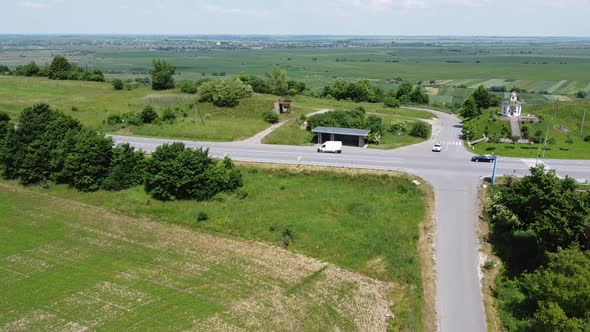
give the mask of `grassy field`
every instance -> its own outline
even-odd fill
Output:
[[[238,324],[240,315],[253,310],[251,321],[261,317],[273,317],[267,324],[274,324],[283,318],[266,300],[255,297],[283,295],[275,299],[287,308],[286,316],[295,318],[292,326],[309,327],[315,324],[333,324],[343,330],[356,329],[357,316],[338,310],[339,306],[350,308],[362,315],[375,316],[353,302],[351,294],[364,288],[346,281],[332,289],[346,302],[331,301],[330,293],[308,303],[298,311],[290,311],[298,301],[284,294],[303,292],[301,301],[319,291],[316,280],[329,281],[319,262],[311,268],[293,266],[287,254],[277,249],[271,264],[262,258],[259,266],[252,266],[255,255],[246,243],[233,244],[248,253],[234,257],[230,249],[224,249],[225,238],[197,244],[189,252],[183,247],[194,242],[187,237],[179,242],[172,237],[164,242],[173,247],[159,247],[161,240],[153,231],[167,226],[146,222],[142,217],[203,231],[197,234],[217,233],[285,247],[285,230],[290,229],[289,250],[319,259],[378,280],[373,283],[389,289],[385,293],[395,315],[390,327],[413,331],[422,328],[424,299],[418,251],[419,225],[426,216],[425,192],[403,177],[396,177],[309,171],[293,172],[282,169],[269,170],[247,167],[241,168],[248,197],[242,200],[233,195],[225,195],[208,202],[181,201],[165,203],[149,199],[140,187],[121,192],[101,192],[83,194],[61,186],[53,186],[48,189],[31,188],[35,193],[11,193],[5,188],[0,190],[1,231],[0,253],[4,258],[25,256],[22,261],[43,270],[31,274],[34,278],[20,276],[26,269],[4,263],[1,270],[3,279],[10,281],[0,293],[2,311],[11,313],[0,317],[0,326],[41,316],[61,321],[67,317],[81,319],[80,324],[91,324],[91,313],[101,304],[113,311],[106,319],[113,329],[137,325],[140,329],[147,314],[159,309],[176,311],[159,324],[168,324],[175,319],[185,322],[218,320],[231,325]],[[99,216],[111,214],[68,203],[70,199],[142,220],[139,226],[116,214],[112,222],[106,223]],[[112,297],[141,293],[142,301],[117,298],[114,306],[96,299],[81,303],[87,297],[103,298],[101,292],[111,285],[118,285],[103,296]],[[14,303],[8,299],[33,289],[47,290],[41,295],[24,296]],[[274,274],[296,272],[300,276],[291,280]],[[129,319],[120,318],[119,306],[130,310]],[[205,212],[210,220],[196,222],[197,212]],[[195,234],[174,227],[172,233]],[[276,324],[260,328],[280,329]],[[63,315],[55,309],[64,304]],[[160,301],[169,298],[171,302],[167,304]],[[46,194],[60,198],[46,198]],[[362,301],[373,301],[370,296]]]
[[[522,123],[520,127],[527,126],[531,135],[540,130],[544,136],[549,128],[548,141],[554,138],[555,142],[546,146],[545,158],[574,159],[590,159],[590,142],[583,141],[585,137],[590,134],[590,110],[587,112],[583,130],[581,136],[581,127],[584,110],[586,106],[584,102],[559,103],[559,117],[556,112],[556,104],[524,105],[523,112],[537,115],[543,120],[538,123]],[[540,148],[542,155],[543,144],[521,144],[499,143],[480,143],[475,146],[474,153],[494,153],[502,156],[536,158]],[[480,137],[487,127],[489,137],[500,137],[503,126],[509,128],[509,123],[498,118],[495,122],[490,116],[490,112],[497,112],[497,110],[488,110],[478,118],[468,121],[474,129],[475,137]]]
[[[0,76],[0,110],[6,111],[16,120],[23,108],[43,101],[72,116],[91,128],[111,133],[142,136],[215,141],[233,141],[248,138],[270,126],[262,120],[262,112],[273,109],[277,96],[257,94],[245,99],[236,108],[220,108],[207,103],[199,103],[199,109],[204,120],[204,126],[198,116],[195,124],[195,113],[190,104],[194,103],[195,97],[175,90],[155,92],[148,87],[140,87],[134,90],[114,91],[109,83],[66,81],[57,82],[41,78],[11,77]],[[349,101],[340,101],[302,96],[295,96],[291,113],[281,115],[281,119],[290,119],[289,123],[264,142],[280,144],[307,144],[311,141],[310,134],[297,129],[296,121],[300,116],[322,109],[353,109],[360,106]],[[104,122],[109,115],[141,110],[147,104],[154,106],[160,113],[167,108],[173,109],[178,119],[173,123],[146,124],[139,126],[110,126]],[[382,105],[360,104],[370,112],[379,112],[398,116],[402,118],[427,118],[433,116],[427,112],[397,109],[385,111]],[[403,145],[414,142],[410,140]]]
[[[441,90],[431,95],[431,103],[448,104],[456,101],[461,102],[481,84],[487,87],[504,84],[507,88],[518,87],[529,91],[522,96],[528,101],[551,101],[559,96],[562,101],[581,90],[590,93],[590,80],[585,73],[590,70],[590,53],[587,39],[531,38],[433,38],[383,37],[377,46],[370,46],[375,40],[366,40],[365,46],[357,45],[353,48],[341,47],[282,48],[242,49],[222,49],[208,48],[185,51],[120,46],[116,48],[102,47],[74,46],[63,48],[24,48],[0,50],[1,63],[13,67],[33,60],[42,63],[50,61],[52,55],[61,52],[78,63],[102,69],[109,78],[117,77],[128,78],[147,76],[153,58],[161,58],[173,63],[178,69],[177,79],[218,78],[220,73],[230,77],[245,71],[262,76],[276,65],[287,70],[290,78],[305,81],[315,92],[337,79],[353,80],[368,79],[374,84],[386,90],[398,87],[396,78],[423,82]]]
[[[385,329],[391,290],[395,289],[393,284],[346,271],[331,264],[266,245],[199,233],[181,227],[163,224],[144,219],[131,218],[77,202],[0,184],[0,309],[0,331],[60,330],[233,330],[237,329],[256,330],[334,330]]]

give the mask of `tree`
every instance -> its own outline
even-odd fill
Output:
[[[521,282],[522,292],[526,299],[524,303],[529,307],[524,309],[533,317],[532,324],[533,330],[544,331],[590,331],[590,252],[582,252],[578,249],[570,248],[548,254],[548,263],[543,267],[533,272],[524,275]]]
[[[122,190],[144,183],[145,174],[146,160],[143,151],[137,151],[127,143],[116,146],[113,150],[113,153],[110,170],[108,175],[103,182],[103,188],[107,190]]]
[[[38,65],[33,61],[29,63],[21,66],[18,66],[15,70],[16,75],[27,76],[35,76],[39,75],[40,69]]]
[[[420,86],[416,86],[414,90],[412,92],[410,96],[410,100],[412,103],[421,104],[427,104],[429,103],[429,99],[428,95]]]
[[[270,93],[272,92],[270,87],[269,86],[267,81],[252,74],[246,73],[247,72],[243,72],[239,74],[238,78],[243,82],[250,85],[255,93]]]
[[[266,73],[266,81],[268,86],[273,94],[278,95],[288,95],[289,89],[287,79],[287,71],[283,70],[278,67],[274,67],[273,71],[269,73]]]
[[[471,96],[467,98],[463,104],[463,109],[462,107],[461,115],[466,118],[470,118],[475,117],[482,113],[477,109],[476,103],[473,97],[474,96]]]
[[[410,98],[412,93],[414,89],[412,82],[407,81],[403,81],[405,82],[402,82],[396,93],[396,98],[402,103],[406,103],[410,102]]]
[[[481,84],[478,88],[472,95],[477,107],[479,110],[486,109],[490,107],[490,94],[488,90],[482,85]]]
[[[66,80],[69,76],[72,69],[71,65],[65,57],[61,55],[56,55],[53,59],[49,68],[48,78],[52,79],[61,80]]]
[[[582,90],[576,92],[576,96],[577,98],[581,98],[582,99],[587,97],[587,92]]]
[[[219,192],[235,190],[242,185],[241,176],[228,158],[218,162],[208,157],[208,150],[186,148],[183,143],[177,142],[172,144],[166,144],[158,147],[147,162],[145,191],[153,197],[160,200],[192,199],[203,200],[211,198]]]
[[[152,69],[151,67],[150,72],[152,83],[152,90],[163,90],[175,88],[175,84],[173,76],[176,71],[176,67],[170,64],[163,60],[157,59],[152,60]]]
[[[519,180],[513,180],[511,185],[504,188],[497,194],[489,210],[490,220],[490,238],[498,255],[502,258],[511,271],[519,272],[526,269],[531,270],[545,261],[545,252],[555,252],[559,248],[565,248],[577,242],[578,236],[584,226],[589,223],[590,206],[582,193],[576,191],[576,185],[574,180],[570,178],[561,179],[557,177],[554,170],[547,170],[541,165],[530,169],[531,174]]]
[[[114,79],[112,82],[112,83],[114,90],[122,90],[124,87],[124,82],[120,79]]]
[[[146,105],[142,111],[139,115],[143,123],[149,124],[154,122],[158,119],[158,115],[154,109],[151,105]]]
[[[229,80],[218,80],[206,82],[199,87],[199,101],[206,102],[210,102],[219,107],[233,107],[238,105],[241,99],[252,95],[252,87],[238,79],[231,79]]]
[[[417,121],[412,128],[409,134],[410,136],[419,137],[425,139],[429,139],[431,134],[431,127],[430,125],[426,123],[421,121]]]
[[[59,177],[66,183],[81,191],[95,191],[100,189],[105,178],[109,175],[113,153],[112,147],[113,143],[112,139],[88,129],[83,129],[75,136],[75,143],[72,149],[66,155],[63,169]]]

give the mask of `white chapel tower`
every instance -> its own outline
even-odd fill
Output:
[[[516,117],[521,115],[522,108],[522,104],[518,99],[517,92],[513,91],[509,100],[503,102],[502,107],[502,114],[503,116],[512,117]]]

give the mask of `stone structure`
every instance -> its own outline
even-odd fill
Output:
[[[503,116],[512,117],[518,117],[521,115],[522,109],[522,104],[518,99],[517,93],[513,91],[511,96],[509,100],[503,102],[502,107],[502,114]]]

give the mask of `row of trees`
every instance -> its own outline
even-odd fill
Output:
[[[334,98],[338,100],[351,100],[357,102],[373,102],[371,103],[384,102],[387,107],[399,107],[400,103],[429,104],[429,99],[428,95],[419,84],[415,87],[413,83],[408,81],[402,82],[397,90],[391,90],[386,94],[381,88],[372,86],[367,80],[352,82],[337,80],[333,84],[325,86],[321,94],[322,97]]]
[[[0,162],[3,176],[8,179],[18,180],[25,185],[40,184],[44,185],[50,182],[67,184],[81,191],[112,190],[121,190],[144,183],[146,192],[155,198],[163,200],[182,199],[207,199],[222,191],[233,191],[242,185],[240,173],[228,158],[218,161],[209,158],[207,150],[197,150],[186,148],[181,142],[157,148],[151,158],[147,159],[142,151],[137,151],[127,144],[113,146],[113,140],[84,127],[76,120],[60,112],[52,110],[46,103],[26,108],[21,114],[18,127],[11,125],[9,116],[0,112]]]
[[[263,79],[257,76],[249,73],[243,72],[239,74],[238,78],[245,83],[249,84],[252,88],[254,92],[259,93],[272,94],[280,96],[293,95],[291,96],[301,94],[308,90],[307,85],[303,82],[288,79],[287,72],[279,67],[274,67],[272,71],[265,74]]]
[[[93,81],[97,81],[101,82],[105,81],[103,73],[97,69],[84,69],[74,63],[70,63],[63,55],[56,55],[52,60],[51,64],[47,64],[40,66],[33,61],[27,64],[16,67],[14,74],[20,76],[33,76],[46,77],[57,80],[72,80]]]
[[[505,187],[501,188],[495,196],[488,210],[490,225],[490,239],[497,254],[504,262],[506,270],[499,284],[499,303],[506,327],[511,330],[570,331],[589,331],[590,324],[590,254],[581,250],[580,236],[584,228],[590,224],[590,193],[577,191],[575,180],[569,178],[559,179],[553,170],[547,171],[543,166],[531,167],[531,175],[520,180],[510,179]]]

